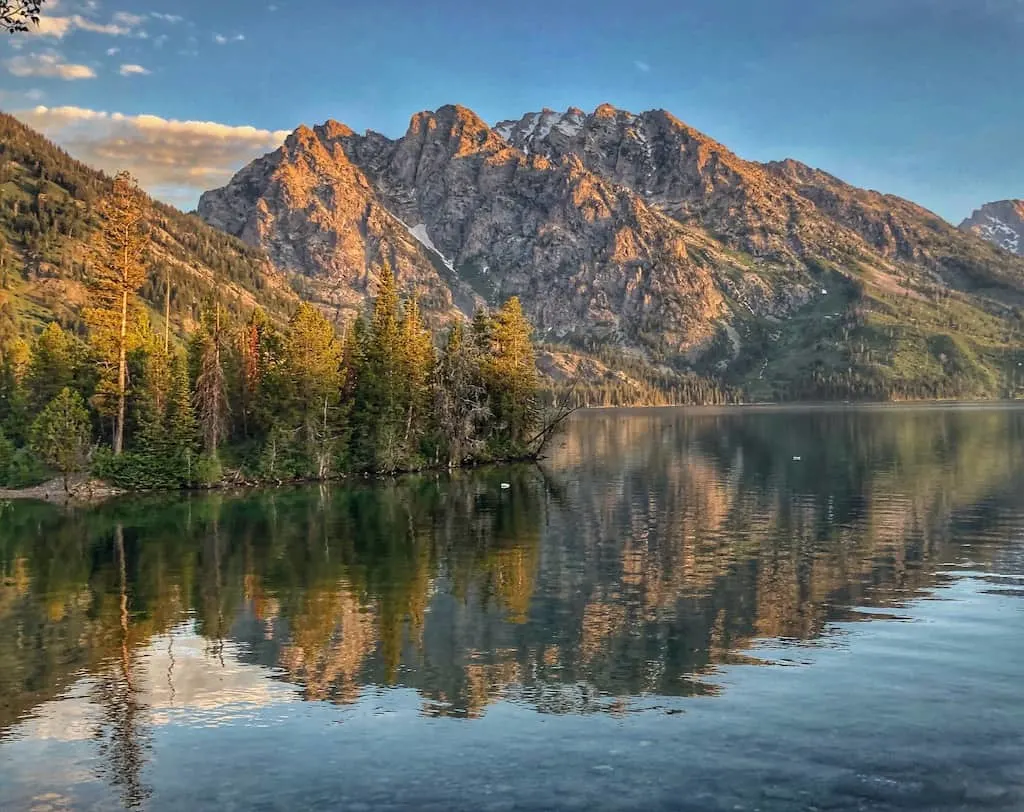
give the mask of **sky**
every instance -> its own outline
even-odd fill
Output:
[[[39,31],[0,39],[0,107],[48,134],[78,158],[110,171],[126,167],[155,195],[188,210],[203,190],[224,184],[246,161],[275,148],[294,127],[334,118],[353,127],[401,137],[412,114],[449,103],[465,104],[491,123],[545,108],[592,110],[604,101],[633,112],[662,107],[752,161],[794,157],[858,185],[910,198],[956,223],[987,201],[1024,197],[1024,0],[521,0],[501,4],[484,0],[202,0],[47,0]]]

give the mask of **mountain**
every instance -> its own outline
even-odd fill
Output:
[[[81,310],[86,298],[85,277],[89,238],[98,225],[94,206],[109,186],[110,178],[77,161],[10,115],[0,113],[0,329],[9,321],[25,326],[55,319],[71,329],[82,329]],[[175,329],[183,333],[194,326],[202,304],[216,294],[238,318],[260,306],[277,319],[286,318],[299,302],[286,277],[271,264],[264,252],[207,225],[195,215],[188,215],[156,201],[147,200],[148,220],[152,249],[147,260],[149,277],[140,293],[152,306],[152,320],[162,323],[165,278],[170,278],[172,290],[171,315]]]
[[[1024,256],[1024,200],[1005,200],[986,204],[977,210],[960,224],[960,229],[977,235],[1003,249],[1019,256]]]
[[[282,271],[305,279],[302,290],[345,319],[371,294],[382,267],[389,265],[439,322],[517,294],[550,351],[544,366],[557,380],[584,369],[588,378],[629,385],[658,378],[667,388],[690,376],[742,389],[751,398],[886,398],[1002,396],[1020,387],[1024,262],[904,199],[854,187],[827,173],[792,160],[762,164],[745,160],[663,110],[635,114],[603,104],[592,112],[545,110],[491,126],[465,107],[448,106],[414,115],[404,136],[393,140],[371,130],[359,135],[338,122],[297,129],[281,148],[243,168],[226,187],[203,194],[198,209],[202,219],[267,252]]]

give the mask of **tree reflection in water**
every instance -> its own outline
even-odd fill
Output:
[[[65,514],[45,505],[6,506],[0,524],[0,732],[87,673],[95,682],[96,734],[105,779],[116,785],[126,806],[140,805],[148,796],[144,773],[149,745],[155,675],[138,676],[142,649],[166,638],[168,704],[177,703],[175,638],[183,628],[204,638],[212,661],[226,669],[225,650],[299,690],[303,699],[350,703],[379,686],[405,686],[420,692],[423,714],[476,718],[501,697],[549,713],[626,713],[636,697],[714,694],[717,665],[758,661],[747,652],[756,641],[778,638],[830,645],[829,623],[860,617],[854,606],[898,612],[901,603],[940,582],[937,563],[962,559],[965,538],[975,561],[998,556],[1016,527],[1005,524],[1006,508],[1022,490],[1024,423],[1020,410],[986,410],[600,413],[580,416],[544,467],[486,469],[443,476],[413,476],[392,482],[259,491],[252,494],[139,498]]]

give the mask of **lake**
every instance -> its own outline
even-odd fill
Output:
[[[577,414],[541,465],[229,494],[136,497],[69,514],[46,504],[0,504],[0,809],[114,809],[563,810],[1024,810],[1024,408],[937,407],[596,411]]]

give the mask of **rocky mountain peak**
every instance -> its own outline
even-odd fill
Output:
[[[1024,256],[1024,199],[1011,199],[986,204],[975,211],[960,224],[960,229],[977,235],[1003,249],[1020,256]]]
[[[305,124],[300,124],[287,137],[285,141],[285,147],[290,150],[298,149],[311,146],[318,141],[317,135],[312,128]]]
[[[354,135],[354,131],[346,125],[333,119],[330,119],[314,128],[315,132],[321,139],[330,140],[335,140]]]
[[[202,196],[200,216],[266,250],[277,265],[309,281],[304,294],[350,315],[357,310],[385,267],[396,271],[401,286],[417,290],[423,309],[441,321],[517,294],[543,340],[568,347],[620,351],[649,368],[728,371],[762,380],[787,319],[807,319],[803,328],[786,333],[795,358],[835,352],[834,329],[855,330],[855,309],[870,296],[887,297],[885,308],[911,310],[943,287],[971,296],[976,291],[998,291],[1002,302],[1024,300],[1024,264],[908,201],[855,187],[792,159],[766,164],[745,160],[663,109],[636,114],[605,103],[589,114],[578,108],[542,109],[490,127],[470,109],[453,104],[412,115],[405,136],[393,140],[371,130],[360,136],[338,122],[296,129],[282,149],[247,166],[225,187]],[[843,356],[844,375],[860,361]]]

